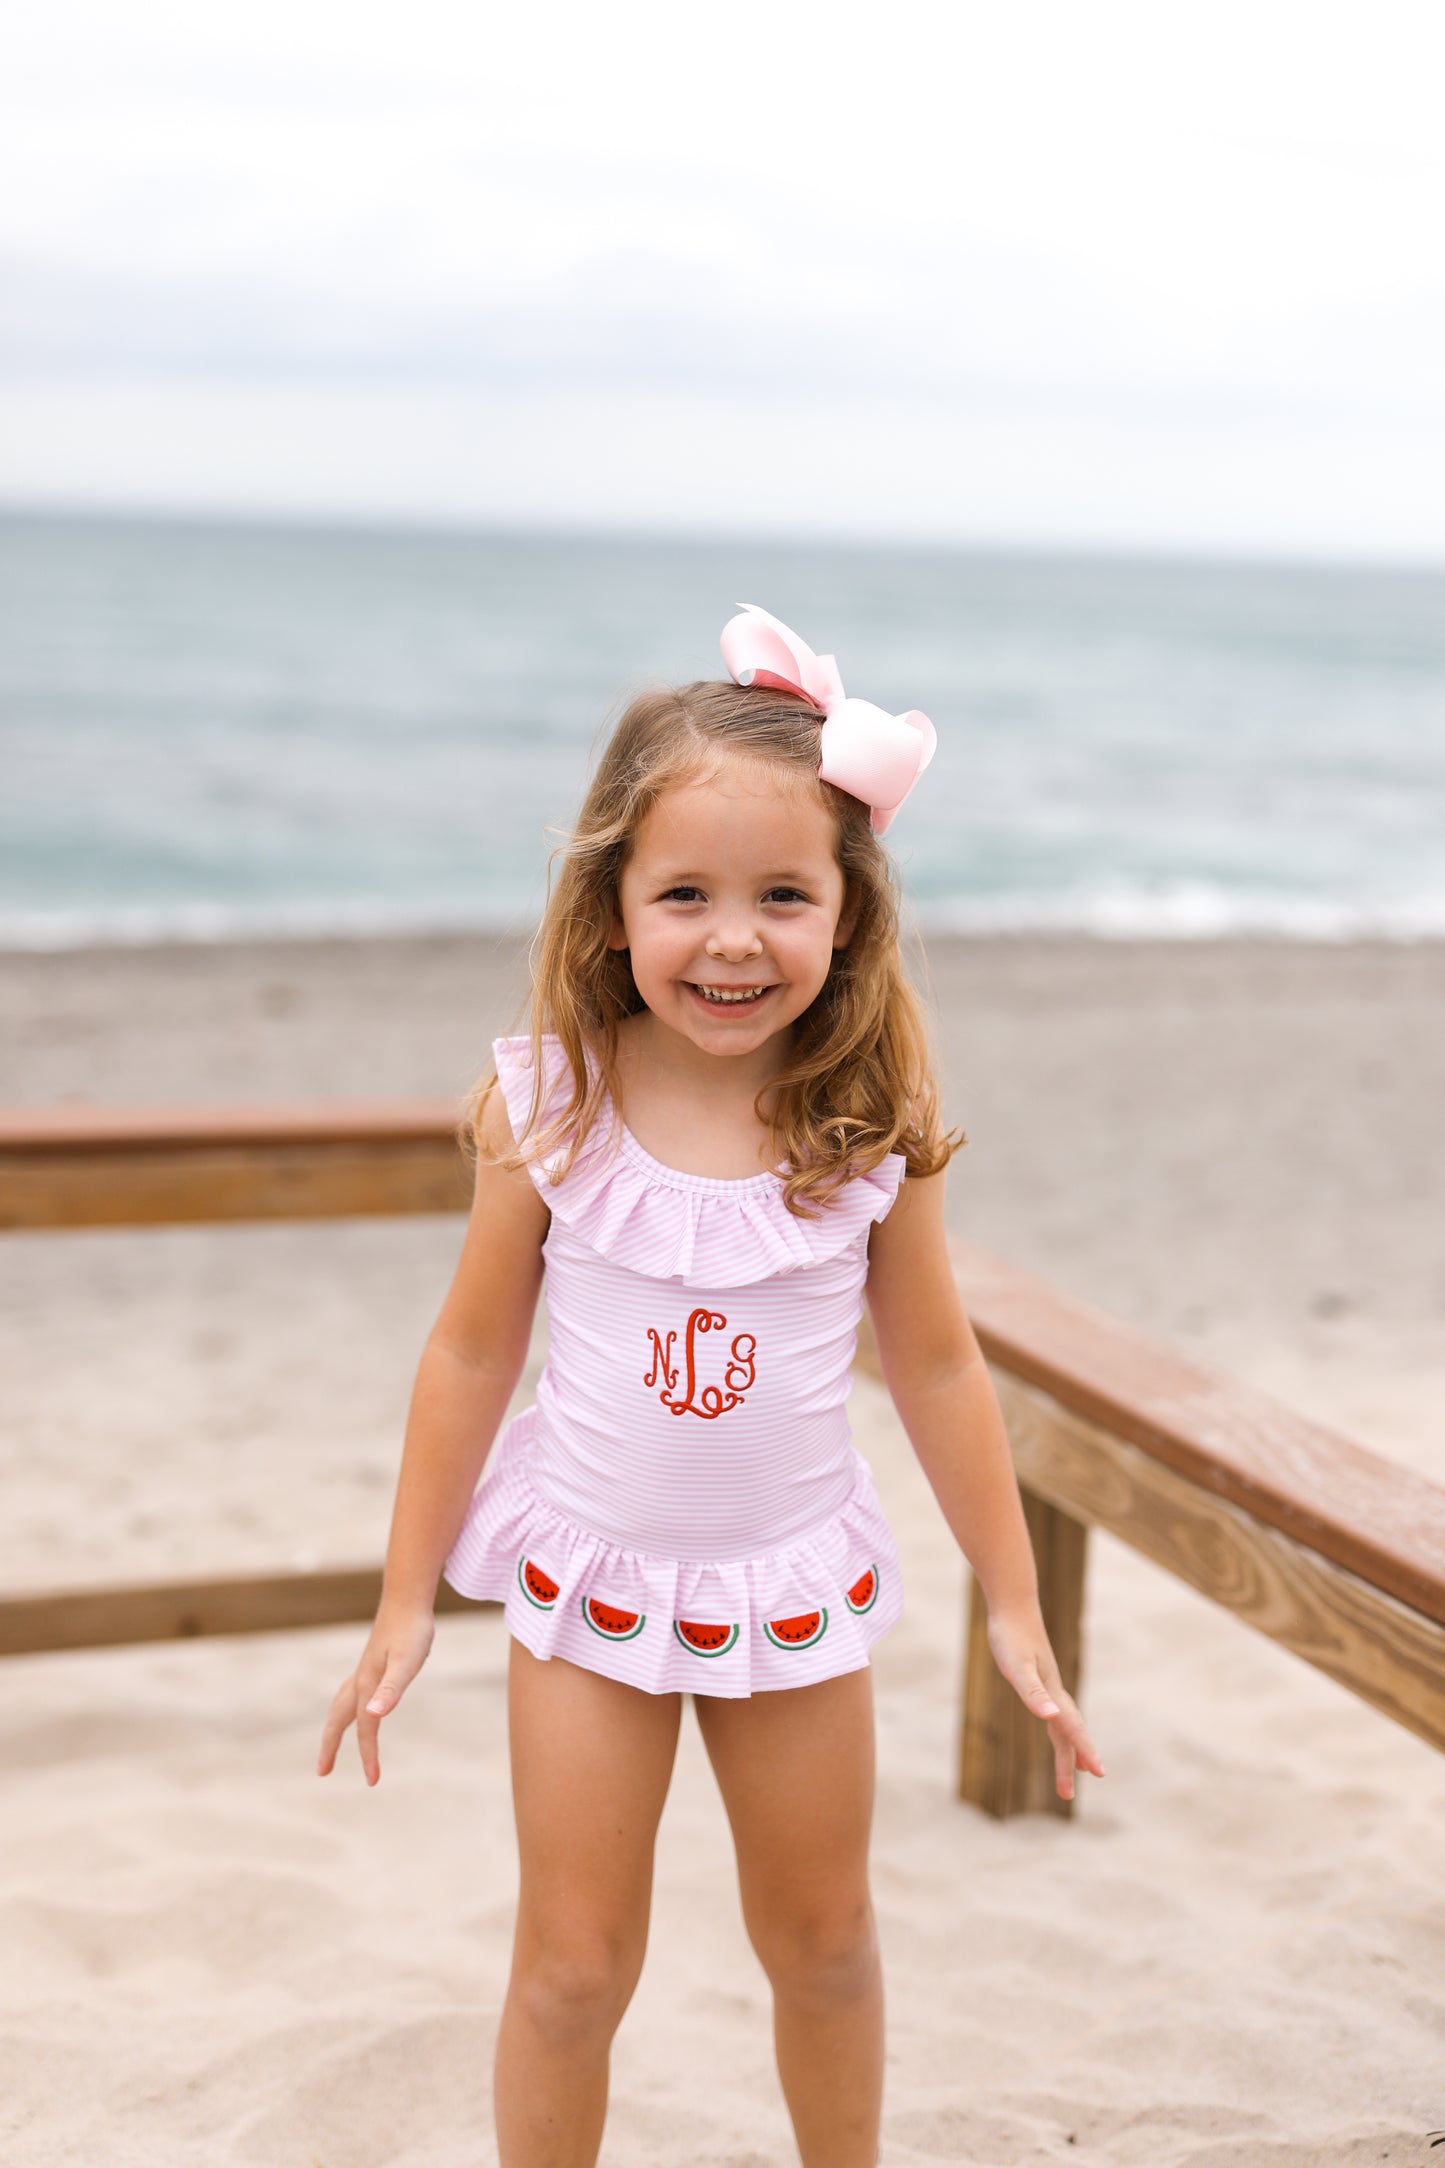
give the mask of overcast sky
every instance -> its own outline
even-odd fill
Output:
[[[1279,551],[1445,559],[1445,11],[1432,0],[1121,5],[788,6],[486,6],[50,0],[11,21],[0,93],[0,498],[44,502]]]

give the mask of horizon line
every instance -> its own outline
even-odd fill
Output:
[[[503,516],[437,511],[354,512],[313,507],[209,505],[185,506],[151,502],[0,497],[0,525],[78,525],[164,528],[187,531],[313,534],[330,537],[656,544],[699,548],[775,548],[850,556],[870,554],[1106,562],[1122,565],[1435,576],[1445,575],[1445,555],[1373,554],[1326,546],[1315,552],[1256,543],[1229,545],[1070,538],[990,535],[982,531],[910,536],[891,530],[872,537],[803,528],[707,528],[688,522],[608,522],[587,519],[525,521]]]

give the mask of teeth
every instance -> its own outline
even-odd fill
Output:
[[[726,1005],[743,1002],[757,997],[766,989],[762,987],[747,989],[720,990],[701,986],[698,990],[711,1002],[720,1005]]]

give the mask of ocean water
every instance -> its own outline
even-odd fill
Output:
[[[717,635],[738,601],[759,602],[839,661],[846,688],[893,710],[922,707],[938,725],[939,754],[889,835],[920,923],[963,930],[1080,929],[1126,938],[1266,931],[1307,938],[1445,935],[1445,573],[722,542],[277,528],[10,517],[0,522],[0,943],[25,947],[248,934],[528,926],[543,899],[548,849],[573,815],[603,722],[639,684],[719,675]]]

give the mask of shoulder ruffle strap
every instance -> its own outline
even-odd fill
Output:
[[[870,1225],[886,1216],[897,1195],[906,1162],[898,1152],[847,1184],[828,1204],[805,1221],[786,1209],[781,1178],[773,1173],[739,1181],[713,1180],[670,1169],[649,1158],[624,1129],[614,1150],[605,1118],[562,1182],[550,1180],[556,1155],[528,1160],[533,1179],[550,1210],[589,1248],[644,1276],[708,1288],[735,1288],[838,1256]],[[523,1143],[533,1088],[530,1038],[518,1037],[495,1040],[493,1053],[514,1132]],[[550,1035],[543,1040],[544,1086],[539,1127],[569,1096],[569,1070],[559,1042]]]
[[[570,1069],[559,1040],[549,1033],[542,1039],[543,1087],[536,1122],[530,1123],[534,1085],[532,1043],[528,1035],[494,1039],[492,1050],[500,1084],[516,1140],[528,1155],[529,1172],[550,1204],[558,1193],[549,1179],[561,1155],[559,1150],[542,1157],[531,1156],[530,1138],[547,1127],[570,1098],[572,1081]],[[581,1158],[596,1156],[585,1150],[572,1170],[580,1166]]]

